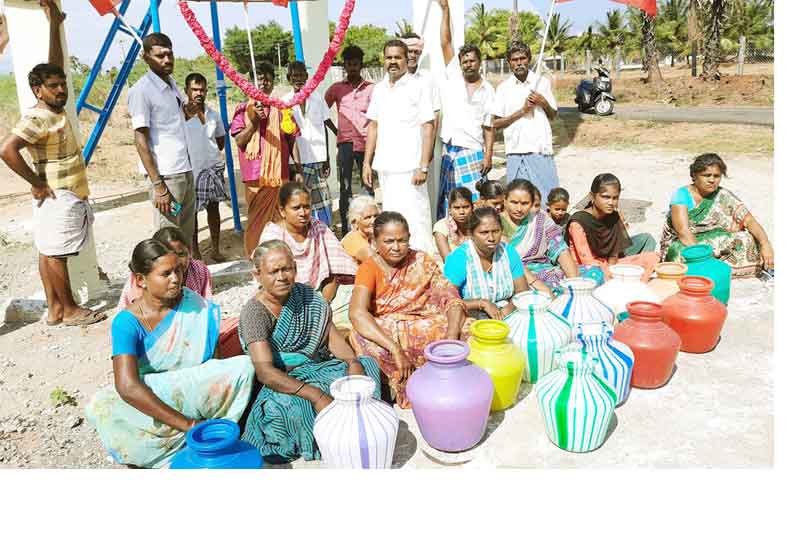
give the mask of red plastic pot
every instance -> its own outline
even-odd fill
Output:
[[[721,331],[727,317],[727,308],[711,294],[715,282],[709,278],[698,276],[689,276],[678,280],[680,291],[667,299],[662,303],[663,320],[678,333],[682,340],[681,350],[690,353],[704,353],[712,350],[718,343]]]
[[[672,375],[673,369],[681,344],[681,340],[676,332],[662,320],[662,305],[650,302],[637,301],[626,304],[629,318],[620,323],[615,329],[613,336],[615,340],[626,344],[632,351],[635,357],[631,380],[631,386],[635,388],[652,389],[665,385]]]

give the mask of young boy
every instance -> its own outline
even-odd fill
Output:
[[[568,191],[558,186],[550,191],[546,202],[547,212],[555,223],[561,227],[564,231],[567,226],[570,216],[568,210],[570,199]]]
[[[332,199],[327,181],[330,171],[326,126],[336,133],[336,128],[330,118],[330,109],[320,94],[314,93],[301,105],[297,105],[292,108],[294,119],[301,132],[296,141],[301,159],[304,182],[311,193],[312,216],[330,227],[332,223]],[[289,100],[302,89],[309,77],[304,62],[294,61],[288,65],[287,77],[294,90],[284,96],[282,100]]]

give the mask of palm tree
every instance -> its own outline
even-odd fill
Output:
[[[644,10],[642,13],[643,20],[642,31],[642,42],[644,54],[644,62],[646,66],[646,71],[648,75],[647,82],[658,82],[662,81],[661,71],[659,67],[659,57],[656,42],[656,17],[648,15]]]
[[[706,80],[716,81],[720,79],[719,64],[721,57],[721,36],[727,13],[728,0],[692,0],[697,9],[698,20],[703,33],[704,51],[703,72],[700,76]]]
[[[732,0],[729,6],[724,35],[734,43],[738,43],[740,37],[745,35],[748,45],[763,48],[772,48],[774,44],[773,0]]]
[[[414,32],[412,24],[408,22],[405,18],[403,18],[396,23],[397,29],[396,36],[403,36]]]
[[[609,10],[607,14],[606,24],[597,21],[596,26],[598,34],[606,46],[608,50],[614,51],[613,58],[613,70],[617,65],[618,59],[626,38],[626,30],[625,23],[622,12],[618,10]]]
[[[476,45],[480,48],[482,54],[487,58],[493,58],[496,54],[496,45],[504,38],[490,13],[486,9],[483,3],[475,3],[469,11],[466,17],[468,24],[466,31],[466,42]]]
[[[675,66],[676,57],[685,56],[690,40],[688,29],[688,20],[689,0],[665,0],[659,7],[656,19],[657,33],[657,41],[662,51],[671,56],[671,66]]]
[[[573,24],[569,19],[560,22],[560,13],[554,13],[551,18],[549,24],[546,48],[560,55],[565,49],[568,43],[571,38],[570,34]]]

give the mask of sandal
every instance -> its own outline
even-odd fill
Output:
[[[86,314],[77,318],[69,321],[65,320],[62,321],[63,325],[68,326],[87,326],[105,320],[107,317],[106,313],[99,311],[91,310]]]
[[[47,326],[51,327],[60,326],[58,325],[62,324],[62,319],[52,321],[48,320],[47,319],[46,324]]]

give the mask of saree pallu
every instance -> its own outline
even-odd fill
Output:
[[[501,307],[505,306],[510,300],[514,293],[514,283],[510,267],[510,263],[504,243],[498,244],[493,256],[491,272],[487,273],[483,270],[481,261],[472,240],[468,240],[463,245],[466,255],[466,280],[461,295],[465,299],[486,299]],[[473,310],[468,314],[477,320],[490,318],[485,311]]]
[[[556,287],[565,276],[563,270],[556,264],[560,255],[569,248],[565,242],[560,228],[544,211],[540,211],[533,217],[528,217],[516,227],[511,227],[511,222],[507,217],[503,217],[503,230],[506,222],[508,226],[504,233],[510,237],[510,245],[514,247],[521,258],[525,268],[532,272],[542,281],[552,288]]]
[[[333,357],[328,348],[328,338],[331,314],[328,304],[320,294],[303,284],[296,284],[278,318],[270,339],[274,357],[274,365],[281,370],[291,367],[289,375],[303,382],[320,388],[326,393],[330,393],[330,385],[337,379],[347,375],[347,363]],[[307,460],[320,459],[320,453],[313,436],[313,427],[316,414],[310,402],[295,395],[278,392],[263,386],[254,401],[242,438],[257,448],[265,459],[271,462],[296,459],[302,457]],[[360,356],[359,360],[368,376],[379,382],[379,370],[373,359]],[[380,397],[378,386],[374,396]]]
[[[254,368],[248,356],[239,356],[221,360],[210,360],[217,344],[220,322],[220,311],[218,305],[208,302],[190,290],[183,288],[183,300],[143,341],[145,356],[138,360],[141,379],[161,401],[191,419],[211,419],[224,418],[236,421],[240,419],[250,398],[254,375]],[[120,397],[114,386],[110,385],[99,390],[86,408],[86,418],[96,429],[103,445],[116,463],[152,468],[164,466],[185,443],[185,433],[160,422],[135,408]]]
[[[405,265],[389,276],[384,273],[376,292],[372,292],[374,310],[372,314],[378,326],[395,341],[399,344],[412,366],[418,368],[425,364],[424,349],[430,342],[445,339],[448,327],[447,310],[453,302],[462,303],[457,288],[447,280],[432,257],[422,252],[411,251]],[[358,355],[373,357],[388,380],[392,396],[401,408],[411,408],[405,394],[405,382],[399,380],[396,365],[390,352],[352,330],[350,341]]]
[[[707,244],[713,248],[716,257],[732,267],[732,276],[738,278],[755,276],[760,272],[762,265],[759,248],[755,238],[745,228],[745,222],[750,212],[739,198],[725,188],[719,188],[714,193],[704,198],[698,206],[688,212],[689,229],[699,243]],[[684,262],[682,252],[685,247],[678,239],[678,235],[673,227],[671,214],[669,213],[661,235],[660,252],[665,261]]]

